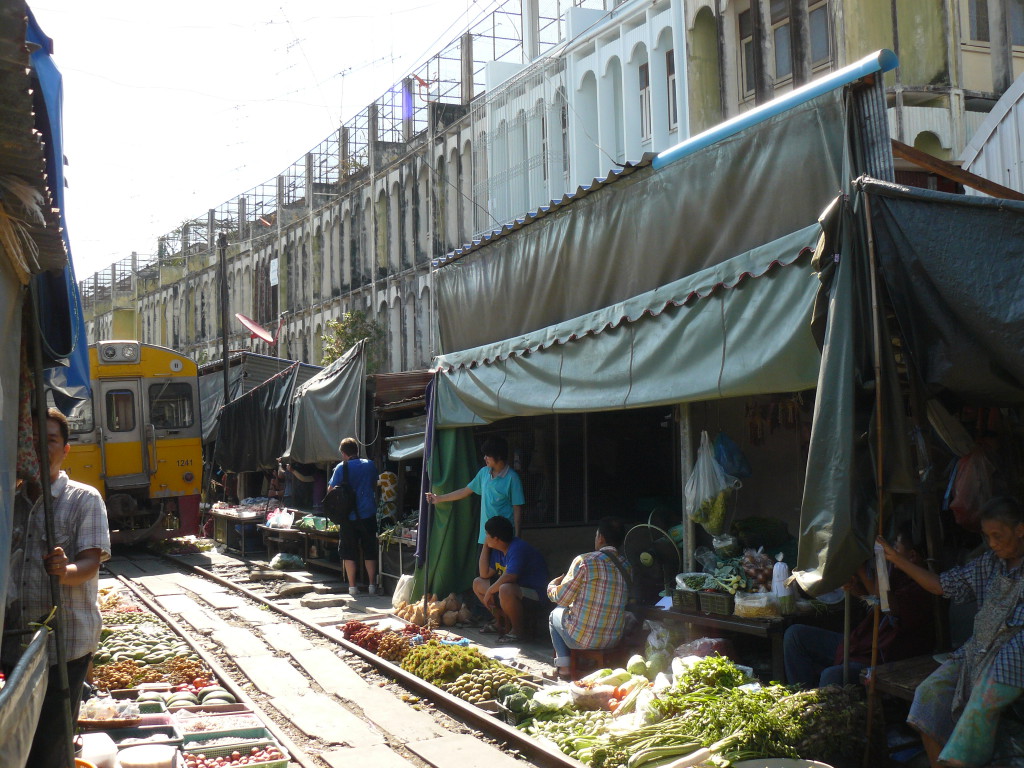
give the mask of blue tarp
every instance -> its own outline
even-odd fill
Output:
[[[88,350],[81,301],[73,264],[64,211],[64,162],[62,132],[62,110],[63,88],[61,75],[52,59],[53,43],[43,32],[29,9],[26,40],[39,47],[30,56],[33,78],[38,84],[36,103],[36,127],[42,133],[46,151],[47,173],[54,202],[59,210],[62,236],[69,261],[61,272],[36,274],[33,279],[38,298],[37,307],[42,335],[48,386],[52,389],[56,405],[64,412],[69,413],[77,401],[90,397]]]

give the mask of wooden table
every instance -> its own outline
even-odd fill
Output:
[[[268,557],[286,550],[286,544],[297,544],[299,550],[305,550],[305,531],[291,528],[272,528],[261,524],[256,527],[262,534]]]
[[[212,508],[207,512],[214,520],[214,539],[223,544],[229,549],[239,551],[242,556],[246,557],[246,545],[245,526],[250,525],[257,526],[265,520],[265,514],[261,512],[242,513],[236,508]],[[242,528],[237,533],[234,529],[234,524],[239,524]]]
[[[783,633],[794,621],[793,617],[784,617],[777,619],[751,619],[678,609],[663,609],[656,607],[648,607],[645,613],[645,618],[672,624],[684,623],[703,628],[748,635],[768,639],[771,645],[772,673],[773,680],[785,682],[785,672],[783,660]]]
[[[326,548],[337,550],[339,545],[339,533],[330,533],[322,531],[305,531],[305,542],[304,559],[307,564],[315,565],[327,569],[344,572],[344,564],[340,562],[333,562],[322,555]],[[310,557],[310,550],[313,545],[319,546],[321,557],[315,558]]]

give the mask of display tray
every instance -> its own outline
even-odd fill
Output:
[[[180,746],[183,742],[183,737],[179,729],[173,724],[166,725],[146,726],[142,725],[137,727],[112,729],[107,733],[117,746],[121,746],[124,741],[130,739],[138,739],[139,741],[124,745],[125,747],[151,743],[164,744],[172,746]]]
[[[733,614],[734,600],[733,595],[727,593],[699,592],[699,604],[700,610],[709,613],[720,615],[729,616]]]
[[[249,728],[241,728],[227,729],[220,731],[208,731],[193,733],[187,733],[183,735],[183,749],[190,750],[200,742],[230,737],[236,737],[240,739],[251,739],[256,738],[269,739],[271,735],[267,728],[254,726]],[[228,749],[227,755],[234,750]]]
[[[78,718],[77,725],[84,730],[104,730],[135,727],[142,723],[142,717],[137,718],[97,719]]]
[[[195,705],[185,705],[172,707],[168,710],[180,717],[188,717],[195,716],[195,713],[204,712],[212,714],[248,714],[253,711],[249,706],[243,703],[237,703],[231,704],[223,703],[225,704]]]

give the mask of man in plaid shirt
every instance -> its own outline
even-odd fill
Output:
[[[557,606],[549,616],[550,633],[555,651],[555,664],[561,677],[569,676],[570,649],[597,649],[614,647],[620,640],[625,630],[627,618],[625,608],[629,598],[629,586],[616,560],[631,574],[631,566],[618,551],[624,538],[625,529],[621,520],[608,516],[600,521],[595,536],[595,551],[577,556],[571,564],[567,573],[551,581],[547,588],[547,595]]]
[[[62,626],[72,714],[77,715],[84,682],[92,655],[98,646],[101,630],[101,617],[98,606],[98,573],[101,562],[110,557],[110,539],[105,505],[99,492],[90,486],[71,480],[60,468],[70,450],[68,421],[60,411],[50,407],[47,420],[47,442],[53,505],[55,540],[53,550],[47,550],[42,498],[35,501],[25,526],[24,557],[21,573],[16,585],[21,604],[21,615],[25,621],[40,622],[46,619],[52,608],[49,585],[49,575],[59,576],[64,622]],[[73,732],[68,732],[56,661],[56,652],[52,636],[49,642],[49,675],[46,693],[27,765],[42,768],[58,768],[66,764]]]

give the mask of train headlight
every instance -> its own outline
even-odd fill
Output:
[[[189,483],[193,481],[195,476],[191,471],[183,473],[183,478],[184,482]]]

